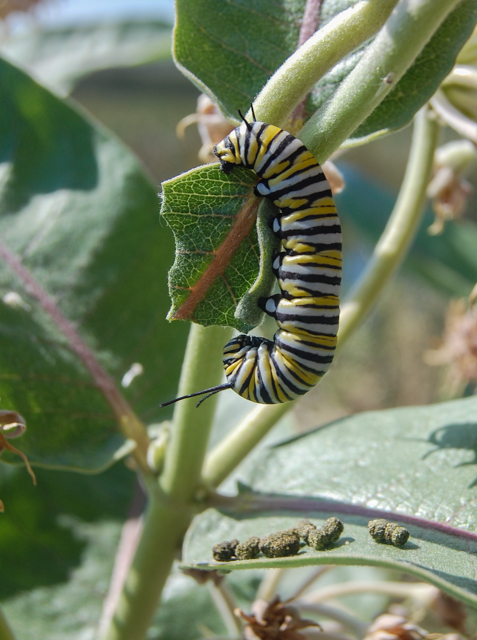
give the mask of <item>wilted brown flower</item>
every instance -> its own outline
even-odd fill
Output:
[[[477,307],[474,303],[477,296],[477,284],[470,297],[470,305],[464,300],[454,301],[450,304],[446,319],[444,336],[440,348],[427,351],[425,355],[426,362],[431,365],[441,365],[446,364],[450,365],[448,377],[446,384],[451,395],[455,394],[463,384],[477,384]]]
[[[20,456],[23,460],[32,479],[34,484],[36,484],[36,477],[25,454],[11,444],[6,440],[21,436],[26,429],[25,421],[19,413],[9,410],[0,410],[0,454],[5,450],[11,451],[13,453]],[[3,503],[1,509],[3,512]]]
[[[298,610],[286,602],[281,602],[279,596],[276,596],[273,601],[257,600],[252,604],[252,614],[246,614],[239,609],[235,610],[236,615],[242,617],[247,623],[244,629],[244,640],[303,640],[304,636],[299,631],[307,627],[317,627],[321,629],[320,625],[312,620],[302,619]]]
[[[198,99],[197,108],[197,112],[187,116],[180,121],[177,126],[176,131],[179,138],[183,138],[185,129],[192,124],[197,123],[199,132],[202,142],[202,146],[199,152],[199,159],[203,162],[208,163],[217,161],[217,159],[212,153],[213,147],[225,137],[234,129],[234,125],[226,120],[217,107],[207,95],[201,94]]]
[[[423,640],[428,637],[427,632],[409,621],[402,616],[391,614],[383,614],[376,619],[370,626],[364,639],[362,640]]]
[[[465,175],[469,169],[477,160],[477,151],[475,145],[467,140],[459,140],[444,145],[437,150],[435,155],[434,174],[427,190],[427,195],[431,199],[436,217],[435,221],[428,230],[432,236],[442,232],[446,221],[460,218],[465,208],[467,201],[473,190],[469,182],[465,179]]]

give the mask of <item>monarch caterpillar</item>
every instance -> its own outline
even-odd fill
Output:
[[[275,126],[257,121],[252,106],[253,122],[248,122],[239,111],[243,123],[213,148],[224,173],[229,173],[237,164],[252,169],[260,179],[255,186],[255,195],[269,198],[280,211],[273,221],[273,231],[280,238],[283,250],[274,257],[272,267],[280,288],[281,293],[259,301],[260,308],[277,321],[278,329],[273,340],[242,334],[229,341],[223,348],[223,362],[227,383],[172,400],[160,406],[165,406],[182,399],[207,394],[197,405],[215,393],[229,388],[250,401],[263,404],[276,404],[291,401],[304,394],[317,384],[329,367],[334,357],[339,318],[339,297],[342,263],[342,244],[341,229],[329,183],[317,161],[301,142],[291,134]]]

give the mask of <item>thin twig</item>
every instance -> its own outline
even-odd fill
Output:
[[[243,624],[240,619],[236,616],[234,612],[237,606],[235,602],[232,594],[224,579],[217,583],[217,584],[212,581],[208,582],[210,592],[219,613],[229,634],[233,636],[237,635],[241,637]]]

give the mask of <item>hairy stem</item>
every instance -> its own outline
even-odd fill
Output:
[[[242,624],[240,619],[234,613],[236,606],[233,596],[224,580],[223,580],[216,585],[212,582],[208,582],[212,598],[223,621],[229,635],[233,637],[237,636],[241,638],[242,632]]]
[[[193,500],[199,485],[201,472],[215,410],[217,396],[213,396],[196,409],[197,398],[192,398],[181,401],[176,405],[170,442],[168,446],[164,471],[160,481],[164,491],[171,499],[187,503]],[[179,388],[179,396],[185,395],[220,384],[223,375],[222,358],[223,346],[231,336],[232,330],[221,327],[212,327],[206,328],[193,324],[191,328]]]
[[[238,424],[236,428],[217,445],[206,458],[203,474],[204,481],[208,486],[215,487],[219,486],[222,482],[254,448],[286,412],[292,408],[293,402],[275,405],[261,405],[256,407]]]
[[[400,0],[390,17],[353,71],[345,78],[331,98],[311,117],[300,132],[299,137],[320,163],[326,160],[376,108],[415,60],[417,56],[450,12],[459,4],[460,0],[415,0],[411,3],[406,0]]]
[[[317,603],[301,600],[294,603],[299,606],[300,610],[307,613],[313,613],[336,621],[351,630],[358,639],[362,639],[369,624],[364,623],[352,614],[339,607],[326,604]]]
[[[426,200],[426,190],[430,179],[434,155],[438,140],[439,126],[436,120],[428,117],[427,108],[423,108],[416,116],[411,150],[402,186],[392,214],[367,266],[366,271],[343,305],[341,312],[338,345],[340,349],[359,325],[372,307],[404,257],[417,231]]]
[[[192,518],[192,511],[185,509],[181,510],[174,506],[161,501],[155,496],[155,492],[151,491],[140,541],[130,568],[112,620],[104,635],[104,640],[143,640],[150,625],[158,604],[162,590],[172,567],[174,559],[180,548],[182,538]]]
[[[15,640],[14,634],[5,617],[2,609],[0,607],[0,640]]]
[[[197,398],[181,401],[176,406],[170,440],[166,454],[165,467],[158,487],[156,483],[149,482],[149,504],[141,537],[112,621],[104,636],[104,640],[143,640],[157,608],[161,593],[175,557],[179,551],[183,537],[198,507],[196,498],[201,482],[201,471],[215,409],[215,396],[196,409]],[[218,327],[205,328],[192,324],[183,366],[179,390],[179,395],[185,395],[201,389],[219,384],[223,374],[221,358],[223,344],[227,341],[231,331]]]
[[[434,600],[438,593],[438,589],[434,586],[426,583],[421,583],[411,584],[402,582],[380,581],[371,582],[355,581],[328,585],[308,594],[297,602],[297,607],[303,603],[315,603],[348,595],[364,593],[380,593],[392,597],[406,599],[412,598],[421,602]]]
[[[341,12],[324,27],[311,36],[273,75],[254,101],[254,110],[259,119],[277,126],[285,126],[294,109],[307,95],[321,77],[339,61],[375,34],[384,24],[397,0],[369,0],[359,2],[351,8]]]

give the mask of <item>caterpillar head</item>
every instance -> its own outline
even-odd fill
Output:
[[[237,165],[242,163],[239,153],[237,139],[234,130],[230,135],[225,138],[214,147],[213,152],[217,157],[221,164],[221,169],[224,173],[228,173]]]

